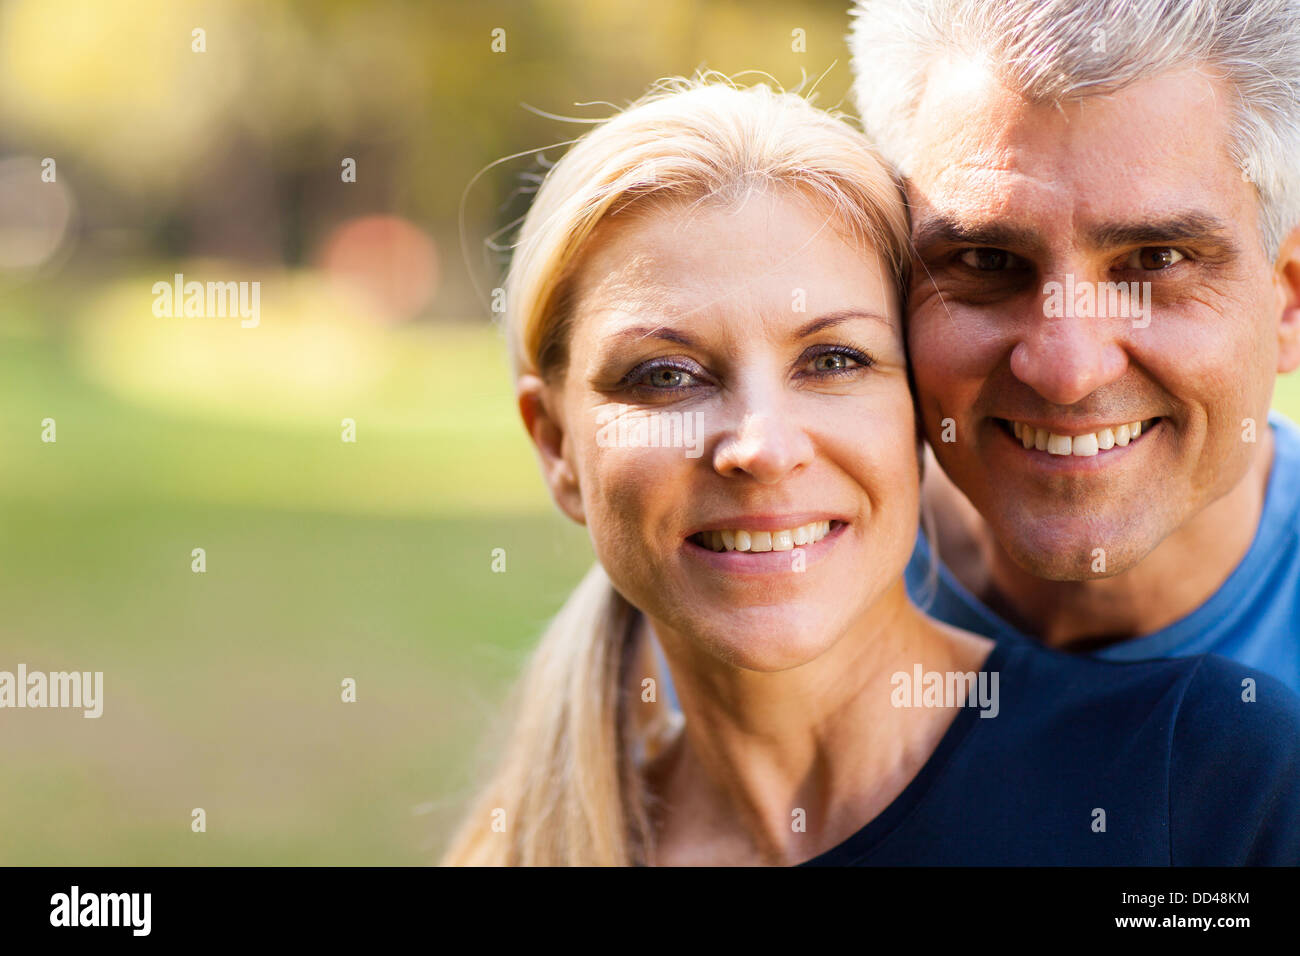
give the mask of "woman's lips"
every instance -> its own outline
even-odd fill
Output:
[[[771,532],[741,528],[699,532],[684,539],[684,549],[694,558],[716,569],[736,573],[765,573],[801,571],[823,558],[843,535],[849,523],[836,519],[827,519]],[[722,550],[714,550],[711,536],[716,533],[720,538],[724,530],[730,533],[733,548],[727,549],[725,539],[720,540]],[[739,549],[737,545],[744,543],[740,536],[748,534],[748,550]],[[795,543],[796,530],[805,539],[803,543]],[[709,543],[701,543],[702,536]]]
[[[688,537],[692,542],[715,552],[733,551],[757,553],[772,551],[786,551],[813,544],[827,536],[831,530],[833,524],[840,523],[833,519],[822,519],[773,529],[760,527],[761,522],[737,522],[736,526],[698,532]]]

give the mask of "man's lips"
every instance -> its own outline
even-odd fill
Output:
[[[1036,458],[1079,459],[1116,456],[1125,449],[1143,440],[1146,436],[1159,428],[1164,420],[1162,416],[1100,424],[1062,424],[1039,420],[992,419],[1000,430],[1025,451]]]

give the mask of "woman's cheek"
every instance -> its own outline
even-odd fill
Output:
[[[685,489],[686,481],[673,469],[682,467],[683,460],[680,450],[657,448],[597,447],[590,448],[589,489],[584,494],[592,536],[608,554],[608,561],[643,567],[656,561],[656,552],[667,548],[665,520],[673,511],[674,489]]]
[[[871,410],[857,416],[854,423],[837,422],[835,443],[840,460],[852,463],[849,467],[852,478],[862,487],[870,506],[873,520],[906,522],[919,505],[919,461],[916,448],[915,418],[909,394],[901,399],[873,403]]]

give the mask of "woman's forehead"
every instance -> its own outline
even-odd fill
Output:
[[[800,312],[811,299],[860,299],[882,307],[892,299],[893,283],[883,255],[844,234],[844,228],[814,204],[801,202],[799,196],[756,194],[740,204],[706,205],[678,203],[603,222],[589,240],[588,251],[575,276],[579,309],[598,313],[612,308],[688,314],[706,306],[746,308],[756,300],[780,300],[790,312]]]

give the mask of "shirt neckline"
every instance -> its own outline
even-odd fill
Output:
[[[960,708],[934,750],[910,782],[890,804],[861,828],[837,845],[796,865],[805,867],[850,865],[870,853],[896,830],[924,798],[947,768],[952,757],[967,740],[974,728],[983,722],[980,708],[968,705]],[[996,641],[993,648],[976,672],[1003,672],[1009,657],[1021,648]],[[1000,687],[1008,683],[1000,679]]]
[[[1279,519],[1282,513],[1294,509],[1297,493],[1278,478],[1288,470],[1300,472],[1300,428],[1276,410],[1269,410],[1268,423],[1274,434],[1273,456],[1263,504],[1251,544],[1246,553],[1221,586],[1200,605],[1181,618],[1150,634],[1117,642],[1088,653],[1094,657],[1107,660],[1127,661],[1166,656],[1192,637],[1206,636],[1237,617],[1244,609],[1238,593],[1243,583],[1260,577],[1259,568],[1270,560],[1294,529]],[[984,621],[997,637],[1010,637],[1038,644],[1037,639],[1007,621],[972,594],[940,559],[936,568],[941,582],[969,610]],[[929,560],[930,546],[923,533],[918,533],[918,543],[924,550],[923,556]],[[1215,622],[1215,628],[1205,628],[1202,623],[1207,618]]]

